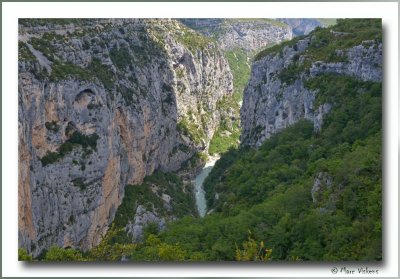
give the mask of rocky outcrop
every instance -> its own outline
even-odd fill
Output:
[[[311,190],[311,194],[313,202],[316,203],[320,201],[321,200],[322,192],[327,189],[331,188],[333,183],[333,179],[328,173],[324,172],[319,172],[315,178],[314,181],[313,186]]]
[[[334,183],[334,179],[329,173],[325,172],[318,172],[314,178],[313,186],[311,190],[311,196],[314,204],[318,209],[322,213],[332,212],[332,211],[336,210],[336,206],[339,199],[345,188],[344,184],[338,184]]]
[[[351,48],[345,51],[341,50],[336,50],[336,55],[339,57],[345,57],[346,62],[330,62],[318,61],[312,64],[310,71],[310,76],[313,77],[326,73],[332,73],[342,75],[352,76],[364,81],[373,81],[378,82],[382,80],[382,44],[375,44],[374,41],[363,41],[362,44]]]
[[[97,244],[106,232],[124,195],[125,184],[137,184],[156,170],[170,171],[179,169],[181,165],[199,151],[206,151],[210,140],[219,122],[220,114],[217,108],[217,101],[232,92],[232,77],[227,63],[218,47],[173,20],[90,20],[66,22],[48,20],[48,27],[40,21],[23,20],[20,25],[19,66],[19,245],[35,255],[54,244],[63,247],[74,247],[86,250]]]
[[[303,35],[307,35],[317,27],[324,26],[321,22],[316,19],[306,18],[284,18],[280,19],[276,19],[279,21],[288,25],[292,28],[292,31],[295,36]]]
[[[181,19],[182,22],[190,27],[207,36],[216,38],[220,46],[224,50],[231,50],[238,48],[245,50],[247,52],[252,52],[257,51],[267,46],[291,39],[293,36],[291,27],[284,23],[270,19],[233,19]]]
[[[295,54],[303,52],[309,46],[309,40],[300,40],[296,45],[296,50],[290,46],[283,49],[282,56],[278,53],[270,55],[253,64],[251,75],[247,88],[245,89],[243,103],[241,110],[242,132],[241,141],[243,145],[258,146],[273,134],[294,123],[304,117],[310,119],[314,118],[313,103],[315,98],[314,93],[304,87],[303,82],[299,79],[288,85],[282,82],[278,74],[286,67],[291,64]]]
[[[382,81],[382,42],[366,40],[355,46],[345,49],[337,49],[333,60],[330,56],[328,52],[323,62],[315,59],[317,54],[321,57],[321,46],[317,35],[312,33],[303,39],[297,39],[281,47],[265,51],[263,56],[258,54],[258,60],[253,63],[250,80],[244,93],[243,105],[241,109],[241,116],[242,130],[241,141],[243,145],[258,147],[273,134],[304,118],[314,122],[315,131],[321,130],[324,115],[329,112],[334,104],[325,103],[315,106],[315,100],[319,90],[311,90],[305,85],[306,81],[323,74],[329,74],[350,76],[363,81]],[[332,33],[331,29],[332,36],[342,36]]]
[[[132,242],[138,242],[143,241],[143,230],[145,226],[151,225],[155,225],[157,230],[160,231],[166,228],[166,222],[165,218],[158,216],[157,212],[150,211],[146,210],[147,209],[140,204],[136,209],[135,216],[133,222],[129,222],[126,228],[127,233],[132,237]]]

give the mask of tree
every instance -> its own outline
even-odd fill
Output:
[[[97,261],[119,261],[126,256],[130,254],[137,248],[137,244],[131,243],[118,243],[116,239],[120,238],[121,234],[126,234],[123,228],[117,229],[113,224],[107,233],[98,246],[94,247],[89,253],[90,260]]]
[[[28,254],[26,250],[21,248],[18,248],[18,261],[32,261],[32,256]]]
[[[52,246],[48,251],[45,256],[44,261],[83,261],[85,260],[82,255],[80,251],[73,249],[69,248],[67,249],[61,248],[57,246]]]
[[[236,247],[236,254],[235,259],[238,261],[270,261],[271,259],[272,249],[269,249],[264,246],[264,242],[260,241],[259,243],[255,240],[249,235],[248,240],[243,242],[242,245],[243,249],[238,249],[240,248]]]

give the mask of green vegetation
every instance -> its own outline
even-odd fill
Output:
[[[382,89],[380,83],[368,82],[363,82],[347,76],[338,76],[331,74],[325,74],[316,77],[312,79],[305,81],[305,87],[311,90],[317,90],[318,94],[316,95],[316,99],[314,103],[314,109],[324,103],[335,103],[337,99],[350,101],[351,99],[356,97],[362,92],[374,92],[375,96],[374,97],[380,98],[380,93]]]
[[[279,54],[282,55],[284,47],[292,47],[300,40],[305,38],[305,36],[299,36],[295,38],[294,39],[282,42],[282,43],[271,46],[269,46],[255,55],[254,57],[254,61],[256,61],[260,60],[265,57],[271,54],[281,53]]]
[[[84,179],[82,178],[77,178],[73,180],[72,179],[72,183],[82,191],[86,190],[86,189],[88,185],[84,183]]]
[[[281,79],[282,83],[290,84],[300,77],[300,74],[304,71],[304,67],[303,64],[293,63],[288,66],[288,67],[283,69],[278,75],[279,78]]]
[[[127,105],[131,105],[135,103],[134,96],[135,96],[135,92],[133,88],[129,88],[121,84],[117,86],[117,90],[121,95],[122,97],[125,101]]]
[[[56,162],[72,151],[74,146],[78,146],[79,145],[83,148],[84,154],[88,155],[94,150],[96,150],[97,142],[99,136],[95,133],[88,136],[84,135],[77,131],[75,131],[69,139],[65,142],[58,148],[57,152],[48,152],[45,156],[40,159],[43,167]]]
[[[130,65],[131,61],[131,56],[127,47],[122,47],[118,49],[115,47],[110,50],[110,57],[112,61],[119,69],[123,70],[128,66]]]
[[[205,153],[200,152],[196,152],[194,155],[182,163],[180,169],[182,171],[190,171],[200,166],[205,164],[208,159],[208,155]],[[179,146],[182,147],[182,146],[183,145]]]
[[[263,241],[259,242],[259,243],[249,236],[247,241],[243,242],[244,243],[242,245],[243,249],[236,248],[236,251],[235,260],[240,261],[269,261],[271,260],[271,256],[272,250],[265,247]]]
[[[91,81],[95,78],[98,78],[103,84],[106,89],[111,90],[114,85],[114,75],[109,67],[101,63],[101,61],[97,59],[93,59],[88,68],[83,68],[74,64],[70,63],[63,63],[58,61],[58,60],[54,62],[52,66],[52,70],[50,78],[51,81],[59,81],[64,80],[70,77],[76,78],[80,80]]]
[[[56,121],[51,121],[53,122],[46,122],[45,125],[46,129],[47,129],[56,133],[57,132],[59,131],[59,127]]]
[[[63,26],[65,25],[74,24],[78,26],[83,25],[89,24],[93,24],[93,19],[75,18],[25,18],[21,19],[20,18],[18,22],[20,24],[27,27],[41,25],[39,26],[59,25]]]
[[[214,209],[215,213],[202,218],[186,217],[169,224],[167,231],[159,232],[157,237],[151,236],[150,243],[140,244],[131,255],[131,260],[161,260],[159,251],[160,247],[168,247],[174,251],[175,255],[172,260],[192,260],[186,255],[199,255],[199,260],[381,260],[382,255],[381,244],[381,185],[381,83],[357,83],[362,89],[358,94],[343,97],[339,91],[332,111],[327,116],[321,133],[314,134],[313,124],[305,120],[299,122],[270,138],[258,150],[250,149],[231,150],[218,161],[205,182],[208,206]],[[318,173],[327,173],[332,179],[332,186],[319,189],[315,203],[311,197],[311,190]],[[343,83],[337,76],[325,76],[326,83]],[[348,90],[353,90],[354,83],[348,82],[344,83]],[[322,87],[318,94],[324,95],[326,88]],[[354,125],[361,127],[359,131],[354,130]],[[217,192],[220,198],[215,198]]]
[[[204,140],[206,136],[202,126],[197,124],[193,121],[187,117],[183,117],[181,121],[178,122],[177,127],[178,132],[182,133],[187,136],[196,144],[201,144]]]
[[[50,152],[50,150],[47,154],[40,159],[42,164],[42,166],[45,166],[54,163],[59,160],[59,159],[63,157],[57,152]]]
[[[305,53],[311,61],[322,61],[333,62],[342,61],[344,57],[339,57],[335,54],[337,50],[345,49],[360,45],[366,40],[371,40],[377,43],[382,42],[382,24],[381,19],[338,19],[336,25],[328,28],[318,28],[312,33],[314,36],[309,47]]]
[[[146,241],[124,250],[125,257],[134,261],[213,261],[217,260],[260,261],[285,260],[289,261],[382,260],[382,231],[381,216],[382,212],[381,113],[381,84],[357,81],[353,79],[330,75],[325,75],[309,81],[309,86],[315,88],[321,84],[316,98],[324,98],[331,86],[339,84],[347,89],[328,92],[334,95],[335,105],[325,119],[322,131],[316,135],[312,123],[306,120],[300,121],[270,138],[257,150],[246,148],[229,151],[218,161],[205,182],[206,196],[209,208],[214,208],[214,213],[203,218],[187,216],[169,224],[167,230],[160,232],[150,225],[145,231]],[[150,200],[148,206],[161,206],[161,202],[150,189],[150,183],[147,187],[127,186],[126,198],[117,213],[116,224],[110,231],[113,236],[107,247],[107,251],[129,245],[129,240],[123,231],[115,235],[115,228],[122,228],[133,215],[132,205],[138,204],[138,200]],[[333,180],[330,186],[323,186],[315,193],[313,202],[311,194],[314,182],[320,173],[325,173]],[[159,173],[156,186],[170,179]],[[103,259],[104,255],[100,253],[97,259]],[[111,260],[121,259],[121,254]],[[89,251],[87,260],[94,253]],[[182,207],[182,216],[187,205]]]
[[[77,250],[71,248],[67,249],[64,249],[56,246],[52,246],[47,252],[45,255],[44,260],[45,261],[83,261],[84,259],[81,252]]]
[[[33,37],[30,41],[29,41],[33,48],[39,51],[44,55],[51,61],[55,61],[56,57],[57,58],[55,55],[55,49],[51,42],[52,41],[45,40],[47,39]]]
[[[88,136],[84,135],[77,131],[75,131],[72,135],[67,142],[74,144],[81,145],[84,149],[91,148],[92,150],[96,150],[97,141],[99,138],[99,136],[95,133]]]
[[[376,45],[382,41],[382,26],[380,20],[372,19],[367,20],[363,19],[337,19],[337,25],[326,28],[317,28],[310,34],[311,38],[309,47],[304,51],[293,56],[293,63],[281,70],[278,76],[283,83],[290,84],[300,77],[301,73],[308,74],[312,64],[318,61],[322,61],[327,63],[334,62],[347,62],[347,56],[340,54],[340,50],[347,49],[362,44],[366,45],[366,40],[371,45]],[[297,42],[306,36],[302,36],[294,39],[266,49],[256,55],[255,60],[259,60],[268,55],[276,53],[281,53],[286,46],[292,47],[297,50]],[[300,63],[299,59],[300,55],[304,57]]]
[[[353,47],[360,44],[366,40],[371,40],[377,43],[382,42],[382,23],[380,19],[337,19],[337,24],[326,28],[317,27],[310,35],[312,38],[310,46],[303,54],[307,56],[309,66],[311,62],[318,61],[325,61],[330,62],[343,61],[344,58],[337,55],[336,51]],[[255,56],[254,60],[256,61],[261,59],[268,55],[278,53],[282,53],[284,47],[295,47],[296,43],[306,36],[299,36],[292,40],[264,49]]]
[[[249,62],[250,58],[248,54],[244,50],[240,49],[236,49],[234,50],[225,52],[225,56],[227,59],[233,76],[234,94],[234,99],[238,102],[242,100],[243,92],[248,82],[250,75],[250,67]]]
[[[106,260],[115,261],[124,258],[136,261],[251,261],[329,261],[382,261],[382,83],[364,82],[352,78],[329,74],[325,74],[306,81],[304,86],[316,92],[315,107],[327,102],[332,103],[332,109],[324,118],[322,130],[318,132],[314,131],[314,124],[307,120],[302,120],[274,135],[257,149],[245,147],[228,150],[215,165],[204,183],[207,205],[214,213],[198,219],[194,208],[193,193],[176,176],[159,172],[145,179],[141,185],[126,185],[123,204],[118,208],[114,222],[100,245],[85,253],[69,249],[51,248],[44,256],[44,260]],[[329,56],[331,43],[345,47],[369,36],[379,41],[379,34],[369,33],[369,29],[377,31],[378,20],[338,20],[338,25],[332,28],[339,32],[361,32],[352,36],[330,33],[333,37],[324,33],[327,29],[316,29],[310,50],[307,54],[310,59]],[[168,223],[166,231],[159,232],[155,224],[149,224],[145,229],[145,242],[133,245],[123,228],[134,216],[135,210],[139,204],[163,216],[172,214],[182,219]],[[77,136],[55,154],[69,152],[75,143],[92,149],[96,141]],[[178,124],[178,130],[194,138],[202,136],[197,135],[199,128],[188,118]],[[288,68],[286,73],[280,72],[281,78],[286,82],[291,82],[291,76],[297,75],[299,68]],[[171,209],[167,209],[161,196],[162,192],[171,195]],[[229,103],[221,102],[218,107],[225,110],[230,107]],[[22,250],[18,254],[29,259],[29,255]],[[322,174],[330,179],[329,183],[320,178]],[[254,136],[262,127],[255,127]],[[319,187],[313,187],[319,182]]]
[[[130,255],[130,260],[137,261],[154,261],[158,262],[163,261],[195,261],[204,260],[204,255],[200,252],[191,254],[184,250],[179,243],[174,244],[170,244],[164,243],[154,234],[150,234],[146,239],[146,241],[138,246],[138,249],[134,250]]]
[[[32,53],[26,43],[19,41],[18,44],[18,60],[20,61],[24,61],[35,62],[36,60],[36,58]]]
[[[21,248],[18,248],[18,261],[31,261],[33,260],[32,256],[28,254],[26,250]]]
[[[106,89],[110,91],[114,86],[114,75],[111,69],[106,65],[102,64],[100,60],[98,59],[93,59],[88,68],[88,70],[98,78],[103,84]]]
[[[210,142],[209,150],[209,154],[213,155],[216,154],[221,154],[226,153],[229,149],[238,147],[238,142],[240,135],[240,131],[238,127],[234,127],[234,129],[233,133],[229,132],[229,130],[223,130],[222,128],[218,128]]]
[[[183,68],[178,68],[174,71],[176,72],[176,76],[180,79],[182,79],[185,75],[185,69]]]
[[[87,105],[87,109],[90,110],[100,108],[102,107],[102,104],[98,103],[97,104],[95,103],[90,103]]]
[[[114,86],[114,74],[112,70],[109,66],[105,65],[98,59],[94,58],[87,68],[82,67],[71,63],[61,61],[56,55],[56,51],[53,45],[54,41],[65,44],[62,36],[50,32],[44,34],[42,38],[33,38],[29,41],[35,49],[43,53],[53,63],[51,67],[52,69],[50,77],[50,81],[56,82],[71,78],[87,81],[93,81],[96,77],[101,82],[107,90],[111,91]],[[127,60],[123,56],[126,54],[123,49],[120,50],[112,49],[110,53],[111,58],[117,66],[125,65]],[[27,53],[27,46],[21,45],[21,57],[30,57]],[[39,78],[42,79],[48,74],[46,73],[39,73]]]
[[[277,26],[282,27],[286,27],[287,25],[279,21],[273,19],[263,18],[231,18],[227,19],[224,19],[224,22],[229,23],[235,23],[239,22],[256,24],[259,23],[266,23]],[[265,28],[264,26],[263,24],[263,28]]]
[[[28,62],[32,63],[25,66],[29,67],[29,71],[33,73],[36,79],[41,80],[45,80],[48,76],[48,74],[46,68],[39,66],[36,58],[33,54],[29,48],[26,43],[18,41],[18,61]]]
[[[128,243],[129,241],[124,230],[120,228],[116,228],[115,226],[111,226],[107,233],[102,240],[99,245],[90,250],[85,256],[86,260],[91,261],[120,261],[122,258],[127,256],[131,253],[136,249],[137,249],[137,245],[132,243]]]
[[[34,68],[32,71],[35,77],[36,78],[41,81],[45,80],[49,76],[46,68],[44,67],[37,67],[39,68]]]
[[[152,175],[145,178],[142,184],[138,185],[127,185],[125,188],[125,195],[122,203],[118,209],[116,215],[114,222],[117,228],[123,227],[128,223],[128,219],[133,221],[137,205],[141,205],[150,210],[156,209],[160,216],[173,215],[177,217],[181,217],[189,214],[196,215],[194,204],[194,197],[191,186],[186,187],[178,176],[171,173],[156,172]],[[164,206],[164,202],[161,196],[162,193],[169,195],[172,198],[170,203],[171,207],[171,211],[168,211]],[[155,192],[152,191],[152,186],[155,190]]]
[[[344,97],[338,91],[335,106],[327,116],[321,134],[314,134],[312,122],[302,121],[268,139],[258,150],[247,149],[231,150],[219,160],[206,180],[204,186],[207,194],[208,206],[215,209],[216,213],[199,220],[191,218],[183,219],[171,225],[168,230],[160,234],[161,240],[170,243],[180,240],[185,250],[193,251],[201,251],[206,254],[208,260],[233,260],[236,255],[234,246],[245,241],[246,232],[249,227],[254,233],[253,239],[258,243],[262,241],[272,249],[271,260],[380,260],[382,256],[381,247],[381,93],[380,83],[370,84],[364,82],[362,92]],[[321,197],[314,203],[311,198],[311,191],[316,175],[321,172],[329,173],[333,180],[333,186],[321,189]],[[325,76],[332,83],[343,83],[337,76]],[[343,84],[349,91],[354,90],[354,83],[347,82]],[[186,234],[191,235],[190,239],[181,239]],[[215,193],[219,193],[219,199],[215,200]]]
[[[52,246],[48,251],[44,251],[43,256],[43,261],[53,262],[58,261],[71,261],[75,262],[80,261],[120,261],[124,257],[128,255],[136,249],[137,245],[130,243],[117,243],[117,241],[122,241],[126,242],[128,240],[121,238],[120,234],[124,231],[121,229],[116,229],[115,227],[111,227],[106,235],[102,240],[99,245],[89,251],[85,253],[75,249],[69,248],[61,248],[56,246]]]
[[[88,81],[92,79],[92,74],[86,69],[71,63],[63,63],[58,60],[56,60],[52,65],[52,69],[50,77],[50,80],[55,82],[58,81],[65,80],[71,77],[76,78],[80,80],[86,80]]]
[[[64,39],[65,37],[61,35],[57,34],[54,32],[47,32],[43,34],[42,39],[48,41],[59,41]]]
[[[300,146],[304,143],[305,139],[311,137],[313,130],[313,124],[307,121],[301,121],[292,127],[285,129],[285,142],[279,142],[279,150],[269,148],[268,152],[261,152],[266,148],[261,148],[257,151],[253,150],[241,150],[237,151],[233,150],[219,160],[213,170],[209,177],[205,180],[204,187],[206,194],[207,203],[210,208],[214,208],[218,211],[223,211],[224,207],[230,207],[233,205],[238,208],[259,203],[266,199],[268,194],[280,183],[284,182],[288,183],[303,171],[296,165],[291,165],[284,161],[282,152],[291,153],[289,149]],[[232,161],[236,163],[228,168],[232,173],[225,173],[228,179],[215,184],[216,178],[224,174],[218,172],[221,166],[232,164]],[[246,164],[246,171],[251,164],[252,169],[250,173],[243,175],[243,171],[238,169]],[[273,143],[277,145],[276,141],[279,135],[268,140],[264,145]],[[298,156],[294,159],[301,160],[305,159],[299,156],[306,152],[303,150],[298,150]],[[215,193],[219,193],[219,199],[215,200]],[[288,140],[292,140],[290,146],[286,145]],[[229,205],[223,203],[229,198]],[[307,150],[307,145],[301,148]],[[253,163],[249,164],[252,159]]]
[[[240,108],[239,104],[242,100],[243,96],[243,92],[250,76],[250,67],[248,63],[250,59],[248,53],[241,49],[236,49],[234,50],[225,52],[225,57],[227,58],[233,77],[233,81],[234,91],[233,96],[227,96],[217,102],[217,109],[222,112],[226,112],[231,111],[234,116],[234,119],[227,115],[221,119],[221,122],[210,143],[209,150],[209,154],[223,154],[231,148],[237,148],[240,136],[239,119],[239,112]]]
[[[181,42],[183,44],[189,49],[192,54],[196,55],[197,51],[200,50],[204,50],[211,46],[215,47],[214,44],[215,44],[211,39],[204,36],[196,32],[182,26],[180,26],[184,29],[182,33],[177,36],[177,40]]]
[[[209,147],[209,154],[221,154],[226,152],[231,148],[237,148],[239,143],[240,131],[239,122],[240,124],[239,116],[239,112],[240,108],[238,103],[235,99],[230,96],[227,96],[217,102],[217,109],[223,113],[230,112],[233,114],[233,118],[228,114],[223,116],[220,122],[220,124],[217,130],[214,134]]]

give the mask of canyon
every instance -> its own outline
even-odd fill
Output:
[[[19,205],[20,209],[19,232],[20,245],[37,255],[43,248],[52,244],[88,249],[99,243],[113,219],[116,210],[123,200],[125,184],[137,184],[156,170],[175,171],[196,153],[207,151],[209,141],[222,118],[230,113],[216,109],[217,102],[232,93],[232,78],[227,62],[216,44],[200,37],[194,32],[171,20],[89,20],[84,28],[80,25],[61,25],[57,22],[49,26],[35,25],[28,21],[26,26],[20,28],[19,93]]]
[[[20,19],[18,45],[18,141],[19,164],[18,169],[19,247],[34,257],[41,257],[54,246],[89,252],[117,229],[122,229],[132,243],[145,243],[149,231],[169,233],[167,226],[192,219],[194,226],[217,220],[222,213],[224,230],[232,224],[231,216],[243,216],[248,202],[260,203],[265,186],[273,183],[280,190],[289,178],[269,178],[254,190],[252,185],[258,178],[258,173],[231,180],[247,170],[241,164],[256,154],[247,164],[260,160],[259,174],[263,173],[271,162],[260,162],[276,154],[265,152],[280,133],[302,127],[302,133],[318,138],[333,120],[329,116],[337,111],[347,97],[328,90],[330,86],[344,83],[337,91],[354,93],[357,97],[376,93],[382,80],[382,38],[378,22],[339,20],[337,26],[326,27],[332,22],[309,19]],[[334,171],[311,166],[307,182],[308,200],[321,212],[332,212],[345,187],[335,182]],[[211,259],[218,259],[217,255],[232,254],[232,248],[225,242],[218,243],[212,245]],[[301,164],[297,158],[289,164]],[[274,159],[281,162],[286,154]],[[280,165],[283,173],[288,165]]]

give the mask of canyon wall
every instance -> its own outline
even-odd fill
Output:
[[[113,220],[115,213],[123,198],[125,184],[139,184],[145,176],[152,174],[155,170],[174,171],[195,154],[206,150],[220,119],[220,113],[217,107],[218,100],[232,93],[232,77],[229,67],[218,46],[173,20],[120,19],[110,20],[80,19],[60,20],[21,19],[19,27],[19,83],[18,87],[19,179],[19,247],[25,248],[35,256],[53,244],[63,247],[73,247],[85,250],[97,245]]]
[[[299,37],[287,43],[263,51],[256,55],[252,68],[250,80],[244,92],[243,105],[241,109],[241,116],[242,130],[241,141],[243,145],[258,147],[273,134],[304,118],[308,119],[313,122],[316,131],[320,130],[323,124],[323,116],[330,111],[334,103],[326,102],[316,105],[315,100],[319,92],[318,88],[310,88],[305,84],[314,78],[326,74],[351,77],[359,80],[378,82],[382,81],[382,38],[374,38],[382,32],[373,32],[369,35],[365,35],[354,38],[355,34],[350,32],[338,32],[334,26],[327,29],[320,29],[303,38]]]

